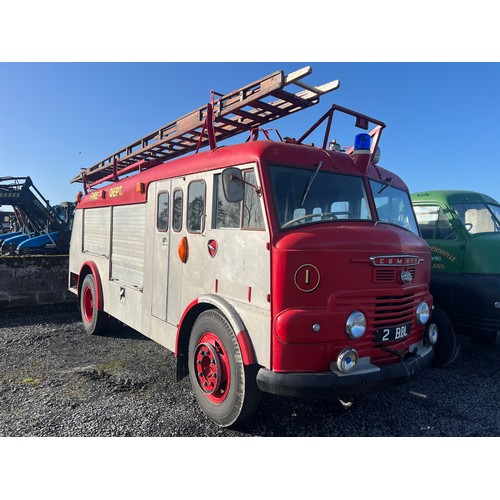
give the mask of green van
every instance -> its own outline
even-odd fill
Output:
[[[460,344],[458,334],[464,334],[481,341],[500,342],[500,205],[495,199],[480,193],[469,191],[426,191],[412,194],[412,201],[422,237],[427,241],[431,248],[432,253],[430,289],[434,299],[434,309],[431,320],[438,326],[439,337],[435,349],[435,364],[445,366],[453,362],[459,351]]]

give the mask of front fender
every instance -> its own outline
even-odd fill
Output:
[[[86,261],[81,267],[80,272],[78,278],[78,297],[80,297],[81,287],[84,279],[86,275],[90,273],[93,275],[96,288],[96,306],[99,311],[103,310],[104,306],[104,302],[102,284],[100,276],[97,265],[92,261]]]
[[[202,296],[198,299],[198,303],[210,304],[221,311],[229,322],[235,333],[241,351],[244,364],[249,365],[254,364],[256,360],[254,349],[246,328],[238,313],[234,307],[224,299],[215,295],[207,294]]]

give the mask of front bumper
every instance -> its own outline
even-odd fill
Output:
[[[421,341],[409,350],[415,354],[403,361],[380,367],[370,364],[369,360],[361,361],[354,371],[348,374],[343,374],[334,370],[320,373],[277,373],[261,367],[257,375],[257,384],[262,391],[278,395],[294,397],[310,397],[314,398],[327,397],[345,397],[379,388],[403,384],[414,378],[421,372],[430,367],[434,356],[433,348],[429,346],[424,346]]]

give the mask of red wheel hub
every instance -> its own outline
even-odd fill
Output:
[[[207,331],[200,339],[194,355],[195,368],[198,384],[212,402],[219,403],[223,401],[226,397],[230,386],[230,369],[229,358],[220,339],[213,333]]]
[[[84,291],[83,300],[83,310],[85,319],[89,324],[92,320],[94,311],[94,301],[92,291],[90,287],[86,287]]]

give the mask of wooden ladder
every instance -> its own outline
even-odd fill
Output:
[[[117,181],[121,176],[136,170],[143,170],[165,162],[170,159],[192,152],[197,152],[200,148],[209,145],[212,150],[217,146],[217,142],[260,127],[270,122],[309,107],[318,103],[321,95],[338,88],[340,84],[338,79],[319,86],[313,86],[303,82],[302,78],[312,73],[312,68],[308,66],[286,75],[281,71],[277,71],[246,86],[225,95],[212,91],[210,103],[160,128],[84,170],[69,182],[82,182],[90,188],[105,182]],[[290,92],[284,88],[293,84],[301,89],[296,92]],[[215,94],[220,98],[214,99]]]

